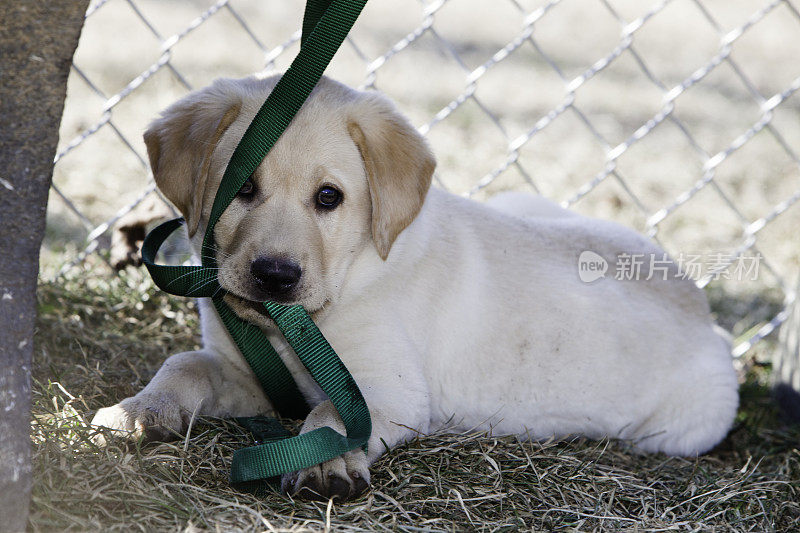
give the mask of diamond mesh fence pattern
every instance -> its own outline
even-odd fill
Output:
[[[791,301],[800,255],[796,233],[800,225],[800,99],[800,13],[791,1],[666,0],[652,3],[638,0],[371,0],[327,74],[353,86],[387,92],[428,138],[439,161],[435,183],[449,191],[481,199],[503,190],[524,190],[541,194],[584,214],[617,220],[659,241],[701,286],[712,284],[743,310],[732,327],[737,338],[734,354],[741,355],[780,324]],[[91,4],[70,80],[48,216],[48,232],[43,253],[43,275],[56,278],[93,257],[105,258],[103,250],[115,222],[146,199],[157,195],[140,137],[148,121],[177,98],[220,77],[279,72],[286,68],[298,49],[304,3],[299,0],[99,0]],[[748,312],[764,299],[779,303]]]

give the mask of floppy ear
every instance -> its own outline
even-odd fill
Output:
[[[372,206],[372,235],[380,257],[385,260],[397,236],[410,224],[420,211],[430,185],[436,162],[424,139],[396,109],[391,102],[377,94],[370,94],[358,100],[347,126],[349,133],[359,150],[364,163],[368,180]]]
[[[219,82],[207,89],[189,95],[166,109],[161,116],[150,124],[144,136],[152,171],[158,188],[179,210],[187,221],[187,228],[190,238],[197,230],[201,216],[205,189],[207,185],[211,155],[219,140],[240,113],[242,102],[233,100],[231,93],[214,89],[221,88]]]

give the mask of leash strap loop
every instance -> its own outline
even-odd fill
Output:
[[[342,418],[348,433],[344,436],[327,426],[300,435],[234,451],[230,477],[232,484],[267,478],[308,467],[330,460],[360,446],[365,448],[371,432],[371,421],[366,404],[354,380],[315,324],[306,318],[307,314],[301,306],[286,306],[268,301],[264,306],[302,362],[320,386],[327,394]]]
[[[148,233],[143,242],[141,252],[143,260],[155,284],[164,291],[174,295],[192,297],[213,297],[221,291],[216,275],[216,271],[202,266],[169,266],[156,264],[156,254],[163,243],[172,233],[185,224],[185,220],[181,218],[176,218],[161,224]]]
[[[158,249],[168,236],[184,223],[183,219],[174,219],[160,225],[147,235],[142,248],[143,261],[157,286],[174,295],[210,298],[229,333],[252,369],[272,404],[284,416],[302,419],[308,412],[308,408],[291,374],[265,335],[258,327],[239,318],[223,300],[224,292],[218,281],[214,239],[215,225],[242,185],[253,173],[295,116],[319,80],[368,0],[307,0],[300,51],[259,110],[231,156],[215,198],[202,247],[202,266],[171,266],[155,264]],[[283,432],[276,430],[275,441],[235,451],[230,474],[231,483],[241,483],[269,478],[324,462],[359,447],[365,448],[371,432],[371,421],[366,403],[354,380],[302,306],[287,306],[265,301],[265,308],[301,361],[333,403],[346,426],[346,437],[327,426],[295,437],[283,438]],[[278,427],[267,422],[263,427]]]

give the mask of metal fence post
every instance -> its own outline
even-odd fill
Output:
[[[780,327],[779,346],[775,353],[773,360],[773,373],[775,381],[775,394],[783,412],[788,419],[794,422],[800,422],[800,301],[797,297],[797,291],[800,291],[800,279],[799,277],[794,300],[787,309],[788,317]]]

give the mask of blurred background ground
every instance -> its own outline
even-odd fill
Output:
[[[672,255],[701,255],[705,277],[713,261],[743,250],[746,257],[762,256],[757,276],[712,280],[706,286],[717,320],[742,342],[780,313],[800,267],[798,192],[800,188],[800,82],[800,17],[792,1],[642,0],[480,1],[371,0],[327,73],[351,85],[374,87],[390,95],[428,138],[438,158],[437,185],[479,199],[510,189],[541,193],[585,214],[615,220],[655,237]],[[238,431],[220,420],[203,425],[188,443],[102,452],[82,444],[90,412],[137,392],[169,354],[198,344],[194,304],[158,294],[141,272],[131,270],[118,277],[104,262],[109,223],[152,189],[141,135],[148,121],[176,99],[218,77],[283,71],[294,57],[304,2],[297,0],[99,0],[91,6],[69,84],[42,257],[41,315],[36,350],[37,489],[32,527],[37,530],[104,529],[260,528],[261,517],[277,525],[325,525],[325,506],[292,503],[276,494],[265,503],[234,494],[225,486],[226,465]],[[798,518],[798,433],[777,419],[766,388],[773,341],[769,336],[742,358],[743,408],[737,428],[717,451],[696,461],[634,456],[617,443],[519,444],[489,437],[430,436],[393,453],[375,467],[376,489],[366,500],[332,510],[331,521],[363,528],[413,526],[441,529],[555,528],[658,529],[670,526],[781,531]]]

